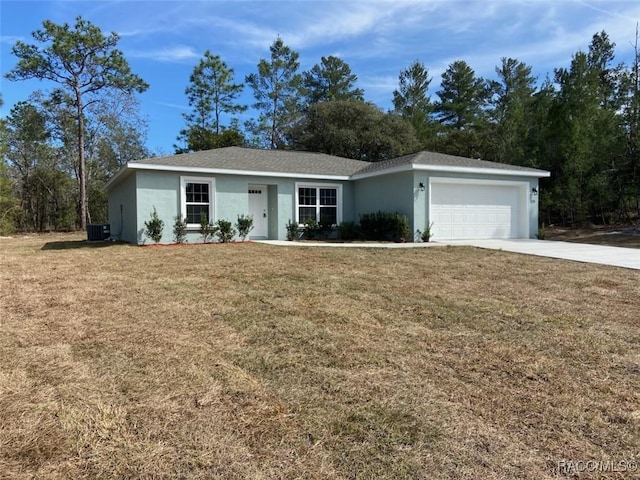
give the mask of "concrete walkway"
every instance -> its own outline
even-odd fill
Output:
[[[256,242],[274,245],[296,247],[373,248],[392,248],[390,249],[440,247],[449,245],[454,246],[471,246],[481,248],[500,250],[517,253],[570,260],[574,261],[607,265],[640,270],[640,249],[596,245],[579,243],[528,239],[512,239],[508,240],[468,240],[446,241],[423,243],[354,243],[310,242],[266,240]]]
[[[258,243],[281,246],[306,247],[328,247],[351,248],[383,248],[392,249],[415,248],[446,246],[446,244],[439,244],[434,242],[426,243],[396,243],[386,242],[384,243],[368,242],[363,243],[357,242],[344,243],[340,242],[323,242],[301,241],[266,240],[265,240],[251,240]]]
[[[462,240],[441,242],[450,245],[457,245],[470,246],[526,254],[591,263],[607,265],[640,270],[640,249],[606,246],[580,243],[527,239],[519,239],[499,240]]]

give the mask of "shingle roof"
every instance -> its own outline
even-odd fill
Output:
[[[520,171],[524,173],[529,172],[533,174],[543,173],[544,171],[536,169],[508,164],[494,162],[426,151],[423,151],[379,162],[369,163],[363,168],[356,173],[359,174],[366,174],[409,165],[416,165],[446,167],[469,168],[477,168],[493,170],[499,170]]]
[[[130,163],[134,164],[139,163],[143,164],[233,170],[311,175],[342,176],[349,176],[369,165],[369,162],[355,160],[318,153],[280,150],[270,150],[236,147],[227,147],[216,149],[166,157],[153,157]]]
[[[462,171],[470,169],[513,175],[549,176],[549,172],[537,169],[424,151],[376,163],[354,160],[325,154],[309,152],[259,149],[240,147],[227,147],[216,149],[163,157],[152,157],[129,163],[107,183],[106,188],[109,189],[136,168],[161,168],[165,166],[169,170],[178,170],[182,168],[186,170],[198,169],[215,171],[219,170],[237,173],[244,172],[277,176],[297,176],[311,178],[321,178],[342,177],[346,179],[374,175],[382,175],[394,171],[414,168],[441,171],[448,169]]]

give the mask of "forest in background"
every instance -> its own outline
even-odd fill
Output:
[[[393,93],[393,109],[385,111],[366,99],[366,92],[357,87],[357,76],[345,61],[334,56],[322,57],[310,71],[300,71],[299,54],[277,37],[253,73],[238,81],[223,59],[207,50],[185,84],[190,111],[184,115],[185,127],[176,134],[176,154],[234,145],[313,151],[373,162],[426,150],[548,170],[552,178],[541,180],[541,223],[579,226],[634,223],[640,218],[640,55],[637,31],[632,64],[617,63],[615,47],[605,31],[595,33],[585,49],[575,53],[568,68],[557,68],[543,80],[532,76],[532,67],[514,58],[499,59],[493,80],[482,78],[463,60],[453,61],[442,74],[440,85],[434,92],[428,66],[418,59],[399,72],[397,87]],[[45,21],[42,29],[33,33],[34,43],[17,42],[12,49],[19,61],[11,72],[2,72],[10,81],[39,78],[56,85],[51,91],[36,91],[13,107],[0,124],[0,235],[20,231],[72,230],[107,220],[106,182],[124,163],[153,155],[145,146],[147,126],[136,97],[150,86],[131,71],[118,45],[117,34],[104,35],[98,27],[79,17],[73,26]],[[238,101],[245,88],[253,94],[253,118],[242,123],[239,118],[249,108]]]

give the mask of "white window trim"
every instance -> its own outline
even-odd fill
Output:
[[[299,217],[299,210],[300,206],[299,201],[299,188],[335,188],[337,196],[337,203],[336,207],[337,211],[337,225],[335,226],[342,224],[342,200],[343,202],[342,194],[342,184],[324,183],[316,183],[296,182],[294,195],[295,201],[295,222],[300,226],[302,226]],[[318,193],[318,202],[319,200],[319,191]]]
[[[209,185],[209,218],[211,222],[215,222],[215,178],[211,177],[194,177],[180,176],[180,206],[181,218],[185,219],[187,215],[186,200],[186,183],[201,183]],[[200,229],[200,223],[195,224],[187,224],[188,229]]]

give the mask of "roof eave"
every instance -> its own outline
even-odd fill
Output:
[[[550,177],[550,172],[541,170],[525,170],[497,169],[481,167],[464,167],[416,164],[408,164],[367,172],[349,175],[321,174],[312,174],[285,172],[261,171],[186,166],[153,164],[133,162],[128,162],[105,184],[105,188],[108,192],[118,183],[125,178],[134,170],[144,170],[178,172],[208,174],[215,174],[271,177],[342,181],[363,179],[415,170],[420,171],[493,175],[542,178]]]
[[[413,170],[437,172],[478,174],[508,176],[532,177],[539,178],[550,177],[550,172],[541,170],[498,169],[481,167],[464,167],[437,165],[410,164],[362,173],[356,173],[349,178],[356,180]]]
[[[258,176],[265,177],[295,178],[314,179],[341,180],[350,180],[350,175],[320,174],[311,174],[287,172],[260,171],[233,169],[170,165],[150,164],[131,162],[126,165],[126,168],[133,170],[145,170],[192,173],[207,174],[230,175]],[[114,183],[123,172],[118,172],[115,177],[110,180],[107,185]]]
[[[123,179],[127,177],[131,172],[129,168],[129,162],[120,168],[112,178],[108,180],[104,187],[104,189],[108,192],[118,183]]]

